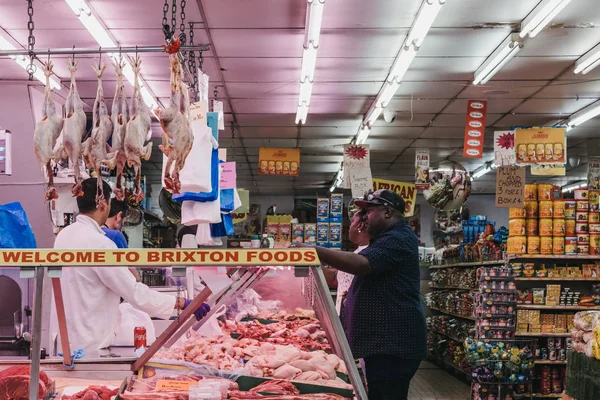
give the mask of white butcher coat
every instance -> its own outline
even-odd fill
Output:
[[[89,354],[110,346],[114,339],[120,315],[119,306],[121,297],[135,308],[145,312],[152,317],[167,319],[173,314],[176,298],[170,295],[157,292],[136,280],[127,267],[66,267],[62,269],[61,285],[63,294],[71,351],[83,349]],[[112,249],[117,250],[115,243],[107,237],[96,222],[88,216],[79,215],[76,222],[61,231],[55,241],[54,249]],[[58,332],[54,305],[51,332]]]

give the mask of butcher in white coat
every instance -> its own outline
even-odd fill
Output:
[[[109,347],[114,340],[119,318],[120,297],[137,309],[157,318],[170,319],[174,309],[184,309],[191,301],[154,291],[136,280],[127,267],[112,267],[92,266],[90,267],[70,267],[64,268],[60,279],[63,295],[71,350],[83,349],[88,354],[95,354],[97,350]],[[105,223],[110,211],[110,202],[103,198],[96,206],[96,178],[90,178],[82,183],[83,196],[77,198],[79,214],[75,223],[62,230],[56,238],[54,248],[63,250],[67,249],[96,250],[108,249],[117,250],[115,243],[106,236],[100,227]],[[197,319],[201,319],[210,309],[205,303],[195,313]],[[103,182],[104,196],[110,200],[111,190],[107,183]]]

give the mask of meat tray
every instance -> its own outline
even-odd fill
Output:
[[[297,387],[301,394],[309,394],[328,393],[337,394],[349,398],[353,398],[353,391],[351,390],[344,389],[326,386],[315,385],[297,382],[292,381],[293,385]],[[239,386],[240,390],[247,391],[267,381],[274,380],[271,378],[260,378],[245,376],[241,376],[236,379],[236,382]]]

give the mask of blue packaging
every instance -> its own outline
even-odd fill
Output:
[[[327,222],[318,222],[317,225],[317,243],[321,245],[321,244],[326,243],[329,241],[329,223]]]
[[[342,244],[341,242],[329,242],[328,245],[329,245],[328,247],[332,249],[341,250]]]
[[[340,223],[330,223],[329,226],[329,242],[333,243],[334,242],[340,242],[341,244],[342,236],[342,224]]]
[[[328,198],[318,198],[317,201],[317,222],[329,222],[329,207],[330,203]]]

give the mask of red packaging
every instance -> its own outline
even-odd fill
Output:
[[[142,326],[140,327],[135,327],[134,330],[134,348],[138,349],[139,348],[145,348],[147,344],[146,329],[146,328]]]
[[[463,157],[471,158],[482,158],[485,128],[485,123],[487,111],[487,101],[473,100],[468,100],[467,109]]]

